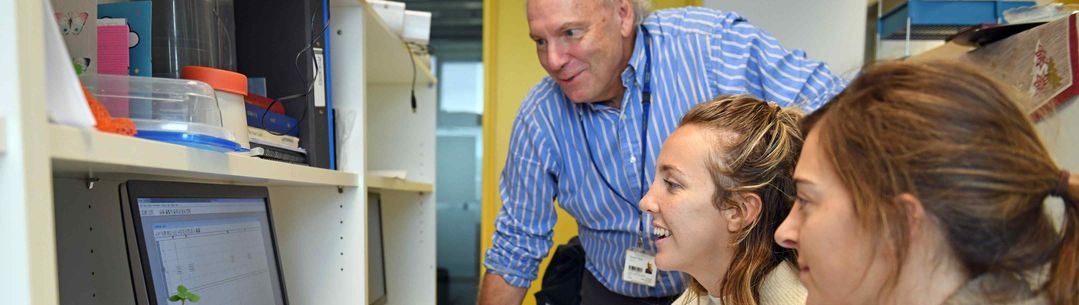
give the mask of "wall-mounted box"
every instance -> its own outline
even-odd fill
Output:
[[[404,31],[401,37],[406,41],[425,45],[429,43],[430,34],[431,20],[432,14],[429,12],[406,10],[404,14]]]

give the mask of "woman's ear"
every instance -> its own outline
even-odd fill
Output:
[[[723,215],[727,218],[729,232],[737,232],[742,230],[747,227],[755,225],[761,212],[762,206],[762,200],[759,195],[751,192],[743,192],[734,193],[732,200],[735,206],[724,211]]]
[[[926,215],[924,207],[921,201],[915,195],[908,193],[904,193],[895,197],[894,202],[906,211],[907,217],[908,227],[910,231],[906,233],[913,238],[918,234],[918,229],[921,226],[926,224]]]

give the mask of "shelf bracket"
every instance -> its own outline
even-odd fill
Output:
[[[88,190],[93,190],[95,186],[95,183],[100,181],[100,178],[96,178],[91,176],[87,177],[86,180],[86,185]]]

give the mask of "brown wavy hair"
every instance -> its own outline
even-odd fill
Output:
[[[803,141],[799,125],[802,114],[796,110],[783,108],[748,95],[719,96],[709,102],[698,105],[685,114],[679,126],[693,125],[713,132],[714,143],[707,163],[717,190],[713,196],[713,204],[719,210],[742,209],[733,199],[738,192],[750,192],[758,195],[762,201],[761,212],[756,220],[735,233],[733,260],[723,277],[720,292],[724,304],[759,305],[759,288],[765,276],[783,261],[795,264],[795,252],[778,246],[772,236],[792,208],[795,193],[792,175]],[[690,277],[690,290],[697,293],[705,291],[704,286]]]
[[[1017,105],[1018,97],[1012,89],[973,67],[949,62],[903,63],[894,62],[868,68],[831,102],[805,120],[803,130],[818,129],[822,147],[844,185],[853,195],[854,207],[863,227],[892,243],[898,262],[890,281],[893,287],[910,244],[908,210],[894,202],[898,195],[911,194],[919,199],[927,212],[937,218],[953,254],[971,277],[986,275],[1025,278],[1029,273],[1049,264],[1049,278],[1040,289],[1054,305],[1079,305],[1079,199],[1079,184],[1075,175],[1065,178],[1065,191],[1058,192],[1062,171],[1053,161],[1030,121]],[[1046,196],[1058,194],[1065,199],[1065,219],[1060,233],[1056,230],[1044,209]],[[1011,297],[989,295],[994,299]]]

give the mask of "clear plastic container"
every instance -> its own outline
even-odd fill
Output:
[[[209,85],[215,90],[217,102],[221,112],[222,124],[235,137],[235,141],[244,148],[250,148],[249,143],[247,118],[244,98],[247,94],[247,77],[235,72],[205,67],[189,66],[183,68],[181,72],[181,78],[204,82]]]
[[[1003,11],[1003,19],[1009,24],[1040,22],[1047,22],[1073,14],[1079,10],[1079,4],[1050,3],[1041,5],[1011,8]]]
[[[233,0],[153,0],[152,9],[153,20],[152,29],[152,53],[153,77],[179,78],[181,69],[186,66],[201,66],[236,71],[236,56],[235,25]]]
[[[207,84],[200,81],[147,77],[112,75],[96,75],[88,74],[81,77],[83,84],[109,111],[113,117],[128,117],[135,123],[138,137],[174,143],[199,148],[220,151],[244,151],[229,131],[223,127],[221,111],[215,96],[215,90]]]

